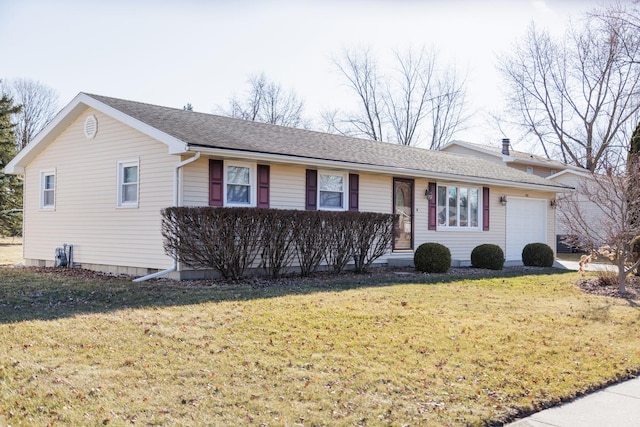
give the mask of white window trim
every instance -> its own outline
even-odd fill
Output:
[[[318,170],[317,181],[318,179],[317,188],[317,204],[318,210],[331,211],[344,211],[348,210],[348,205],[347,207],[349,190],[348,187],[349,183],[348,178],[348,173],[344,172],[335,171],[327,170]],[[343,179],[343,187],[342,208],[322,207],[320,202],[321,198],[320,195],[321,191],[320,184],[320,179],[321,175],[341,176]]]
[[[39,197],[40,199],[39,206],[41,210],[56,210],[57,184],[57,178],[55,169],[40,170],[40,188]],[[54,176],[54,183],[53,192],[54,196],[53,205],[44,205],[45,179],[46,176]]]
[[[224,167],[223,174],[223,205],[226,207],[253,207],[257,206],[257,168],[256,163],[229,161],[225,160],[223,165]],[[249,168],[250,177],[249,178],[249,203],[227,202],[227,191],[229,183],[228,180],[228,167],[242,167]]]
[[[437,198],[438,196],[438,187],[445,187],[447,190],[447,195],[449,187],[457,187],[458,198],[460,193],[459,190],[462,187],[467,188],[468,192],[470,193],[472,189],[476,189],[478,193],[477,207],[478,211],[477,227],[455,225],[457,226],[451,226],[447,224],[443,225],[439,224],[437,217],[436,220],[436,231],[453,231],[462,232],[466,231],[470,232],[483,231],[483,192],[481,186],[458,184],[444,184],[438,183],[436,186],[436,217],[438,214],[437,210],[439,206]],[[448,196],[447,201],[444,208],[448,209]],[[458,219],[457,223],[459,224],[459,211],[458,214]]]
[[[116,206],[119,208],[139,208],[140,190],[140,158],[134,158],[136,159],[122,160],[117,162],[117,195]],[[123,189],[124,169],[125,167],[129,167],[132,166],[136,166],[138,174],[137,175],[137,185],[136,202],[125,202],[122,200],[123,196],[122,187]]]

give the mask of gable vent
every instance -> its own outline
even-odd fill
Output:
[[[84,131],[85,135],[88,139],[92,139],[96,137],[98,126],[97,118],[93,115],[89,115],[86,119],[84,125]]]

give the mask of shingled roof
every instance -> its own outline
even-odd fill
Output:
[[[501,182],[506,186],[516,187],[523,186],[555,191],[565,191],[571,188],[553,181],[519,171],[501,164],[467,156],[388,143],[237,119],[91,94],[81,93],[61,112],[47,128],[8,165],[9,172],[19,172],[21,167],[42,149],[55,138],[56,129],[61,128],[88,106],[101,110],[107,114],[119,112],[139,125],[141,131],[178,142],[181,151],[205,151],[209,149],[261,154],[277,157],[299,158],[301,164],[314,160],[349,164],[369,169],[377,168],[413,174],[417,177],[457,180],[468,182]]]
[[[568,188],[561,184],[498,164],[473,157],[344,136],[256,122],[153,105],[96,95],[86,94],[91,97],[142,122],[186,143],[190,148],[203,147],[298,157],[302,159],[316,159],[418,171],[422,176],[425,172],[470,178],[495,179],[515,183],[539,185],[547,187]]]

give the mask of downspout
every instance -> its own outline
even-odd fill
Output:
[[[194,156],[190,158],[177,163],[174,167],[174,206],[177,207],[180,205],[180,172],[181,168],[190,163],[197,161],[200,158],[201,154],[198,150]],[[154,273],[141,277],[134,279],[133,282],[140,282],[163,276],[167,274],[171,273],[177,270],[178,268],[177,256],[174,253],[173,262],[173,266],[168,269]]]

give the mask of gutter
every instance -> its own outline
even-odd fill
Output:
[[[180,185],[180,172],[182,167],[198,160],[202,154],[198,150],[193,157],[177,163],[174,167],[174,172],[175,176],[174,183],[174,206],[177,207],[181,204],[179,195]],[[165,270],[134,279],[133,282],[141,282],[155,278],[160,277],[178,270],[178,264],[177,257],[174,253],[173,262],[173,266]]]
[[[374,174],[389,173],[398,176],[416,177],[428,179],[439,179],[445,181],[462,181],[467,182],[471,179],[481,185],[493,185],[502,187],[554,192],[558,193],[574,191],[573,187],[568,186],[557,183],[553,184],[531,183],[510,180],[455,174],[443,172],[437,172],[387,166],[382,166],[353,162],[312,158],[299,156],[254,152],[239,150],[198,146],[197,150],[211,155],[224,156],[241,160],[268,161],[274,163],[300,165],[301,159],[305,159],[305,164],[322,168],[334,168],[351,169]]]

